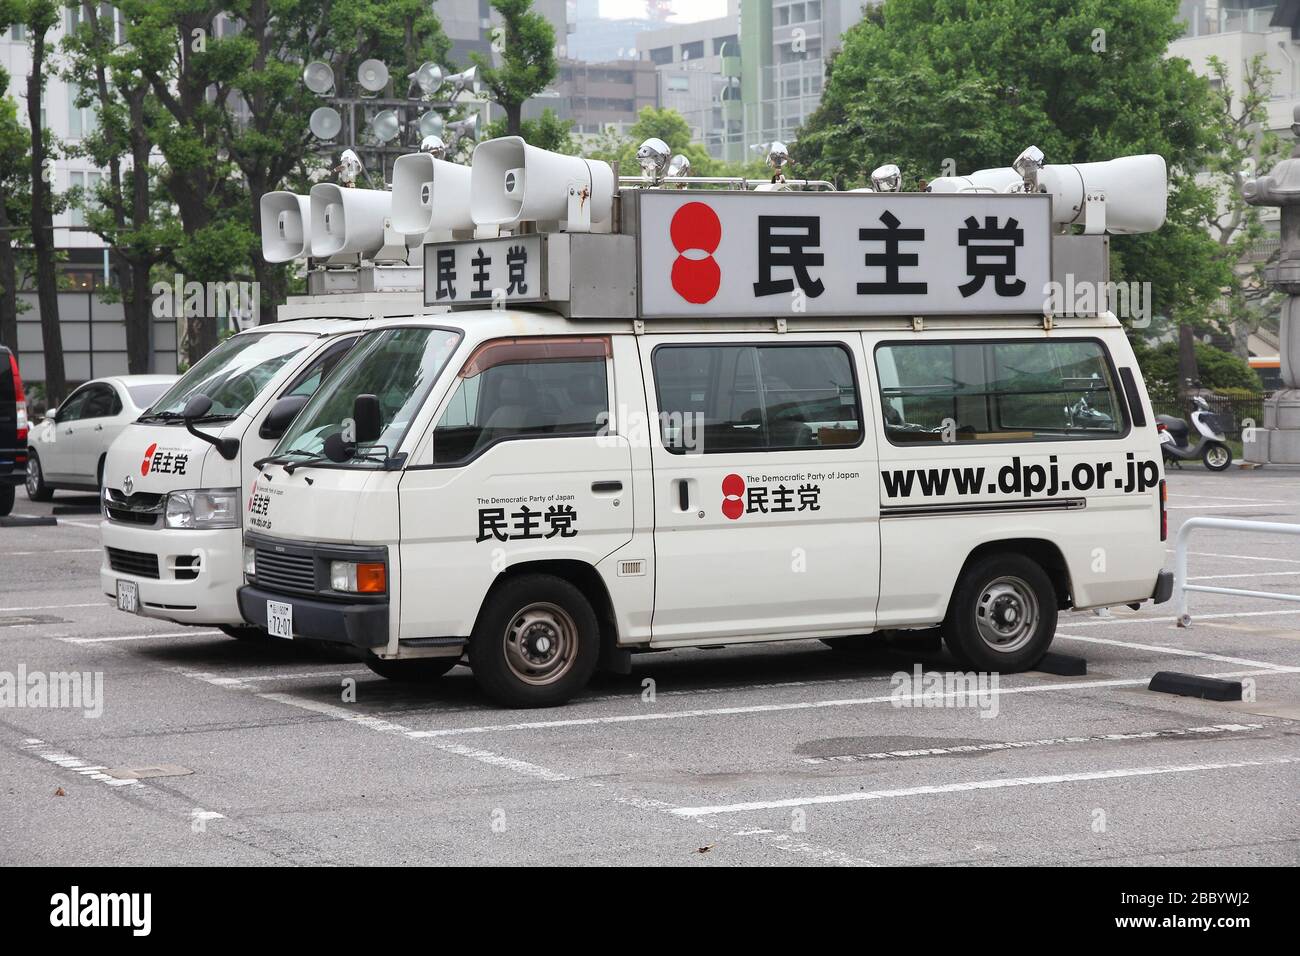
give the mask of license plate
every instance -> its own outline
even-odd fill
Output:
[[[1162,444],[1174,444],[1174,436],[1168,432],[1160,432],[1160,440]]]
[[[119,610],[134,613],[139,613],[138,588],[136,582],[118,579],[116,587],[117,606]]]
[[[271,636],[291,640],[293,636],[292,629],[292,618],[293,608],[291,604],[267,600],[267,631]]]

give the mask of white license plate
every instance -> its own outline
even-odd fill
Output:
[[[293,636],[292,629],[292,618],[293,608],[291,604],[267,600],[267,631],[271,636],[291,640]]]
[[[136,582],[118,579],[116,585],[117,606],[119,610],[134,613],[139,613],[138,587]]]

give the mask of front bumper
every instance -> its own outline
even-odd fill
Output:
[[[238,589],[238,602],[245,621],[265,629],[267,624],[267,600],[291,605],[293,609],[293,628],[295,636],[349,645],[363,650],[385,646],[389,640],[389,611],[387,603],[353,604],[327,601],[262,589],[252,584]]]
[[[118,578],[137,583],[141,614],[189,625],[243,625],[236,592],[243,581],[242,533],[239,528],[201,531],[130,526],[104,520],[100,524],[103,547],[156,559],[158,576],[134,573],[119,562],[120,571],[113,568],[106,549],[101,568],[101,588],[106,595],[116,598]]]

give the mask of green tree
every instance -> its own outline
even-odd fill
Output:
[[[26,89],[30,149],[28,154],[31,246],[35,264],[38,304],[41,322],[46,398],[51,406],[63,400],[67,390],[58,302],[58,280],[54,245],[53,218],[58,202],[50,183],[49,166],[57,152],[57,145],[48,130],[44,128],[42,103],[51,52],[50,33],[58,23],[61,10],[56,0],[27,0],[19,6],[19,21],[25,25],[31,63]]]
[[[904,171],[907,189],[936,176],[1006,165],[1027,145],[1038,145],[1051,163],[1087,162],[1147,152],[1164,155],[1171,171],[1167,224],[1155,234],[1113,239],[1112,275],[1117,279],[1152,282],[1153,311],[1193,325],[1207,320],[1231,272],[1203,224],[1213,211],[1214,191],[1197,183],[1194,176],[1218,147],[1209,81],[1195,74],[1185,60],[1165,58],[1167,45],[1180,35],[1177,0],[888,0],[846,34],[842,49],[832,61],[822,102],[798,137],[793,153],[797,174],[829,179],[844,187],[863,185],[876,165],[896,161]]]
[[[561,119],[553,110],[546,108],[539,118],[531,120],[526,119],[522,121],[519,135],[528,143],[539,148],[570,155],[578,153],[578,145],[572,134],[573,121]],[[489,122],[482,138],[486,140],[508,135],[505,117]]]
[[[1246,204],[1241,193],[1246,180],[1272,170],[1286,153],[1279,136],[1268,128],[1268,110],[1275,73],[1268,68],[1261,53],[1242,64],[1242,96],[1235,99],[1227,65],[1218,57],[1210,57],[1211,74],[1217,81],[1213,92],[1215,137],[1222,147],[1209,155],[1206,170],[1212,177],[1216,205],[1206,224],[1219,246],[1222,258],[1231,271],[1226,295],[1222,301],[1225,322],[1232,336],[1234,352],[1242,359],[1249,359],[1248,339],[1275,311],[1281,299],[1264,277],[1265,266],[1278,256],[1262,256],[1256,251],[1268,235],[1260,208]]]
[[[668,145],[672,153],[685,155],[690,162],[693,176],[747,176],[764,179],[767,174],[761,160],[747,165],[729,164],[711,157],[705,147],[692,141],[692,130],[685,118],[673,108],[644,107],[638,114],[637,120],[624,135],[608,130],[587,149],[587,156],[618,164],[621,176],[640,176],[640,170],[636,160],[636,152],[641,143],[650,138],[658,138]]]
[[[471,54],[480,69],[480,79],[492,100],[505,112],[505,135],[520,136],[523,130],[522,107],[526,100],[542,91],[556,77],[555,31],[545,17],[532,11],[532,0],[491,0],[491,7],[501,15],[503,24],[499,33],[494,32],[493,49],[500,54],[501,65],[495,68],[488,59],[477,54]]]
[[[30,213],[29,160],[30,139],[27,131],[19,121],[16,101],[6,94],[0,100],[0,343],[18,353],[17,323],[20,306],[17,296],[21,244],[30,241],[25,227]],[[10,76],[0,68],[0,88],[7,89]],[[7,28],[2,7],[0,7],[0,31]]]
[[[1230,389],[1260,393],[1263,387],[1257,372],[1244,360],[1233,353],[1196,340],[1194,344],[1199,372],[1199,381],[1202,387],[1219,391]],[[1180,368],[1179,343],[1171,341],[1150,349],[1140,349],[1137,354],[1144,375],[1154,394],[1171,399],[1180,392]]]

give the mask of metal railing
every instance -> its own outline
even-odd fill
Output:
[[[1240,519],[1205,517],[1194,517],[1184,522],[1177,533],[1175,548],[1175,578],[1174,587],[1177,603],[1177,623],[1179,627],[1189,627],[1192,620],[1187,608],[1188,592],[1197,592],[1249,597],[1300,603],[1300,594],[1286,594],[1253,590],[1189,584],[1187,576],[1188,541],[1192,532],[1198,529],[1211,529],[1255,532],[1263,534],[1274,534],[1300,536],[1300,524],[1268,522]]]

